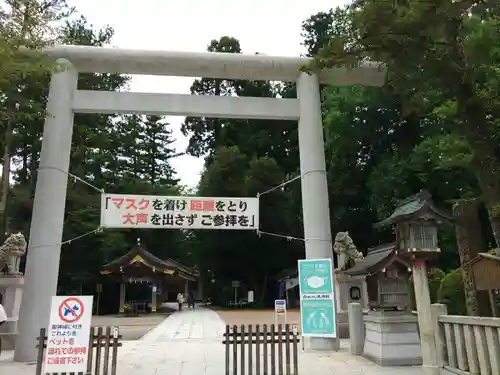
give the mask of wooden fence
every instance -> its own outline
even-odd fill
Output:
[[[285,325],[280,324],[276,327],[273,323],[268,329],[267,325],[230,326],[226,324],[226,329],[223,342],[225,346],[225,375],[298,375],[298,344],[300,340],[296,326],[290,327],[289,323]]]
[[[446,305],[436,304],[432,306],[433,310],[435,329],[435,338],[437,346],[438,362],[442,369],[441,374],[480,375],[500,375],[500,318],[458,316],[446,315]]]
[[[122,336],[118,334],[117,328],[107,327],[91,327],[89,338],[87,372],[71,373],[63,373],[60,375],[116,375],[117,371],[117,362],[118,348],[122,346],[120,340]],[[42,328],[37,339],[37,345],[38,351],[36,367],[36,375],[42,375],[43,367],[43,363],[45,356],[47,344],[47,338],[46,329]],[[53,375],[59,375],[54,372]]]

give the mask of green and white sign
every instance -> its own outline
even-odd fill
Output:
[[[302,336],[317,337],[326,337],[337,338],[336,323],[335,298],[334,294],[332,266],[331,259],[298,260],[301,318],[301,322]]]

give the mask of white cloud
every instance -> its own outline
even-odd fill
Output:
[[[236,1],[232,0],[187,0],[179,1],[157,0],[74,0],[69,2],[97,28],[109,25],[113,27],[115,31],[113,46],[124,48],[182,51],[204,51],[211,40],[226,36],[238,38],[245,53],[259,52],[271,55],[297,56],[303,53],[301,33],[301,22],[311,15],[348,2],[344,0],[313,0],[308,2],[277,0]],[[193,78],[167,77],[133,76],[130,90],[140,92],[179,93],[188,94]],[[186,155],[175,160],[173,164],[183,184],[193,186],[197,184],[204,161]],[[181,116],[167,119],[173,127],[177,150],[184,151],[189,141],[180,133]]]

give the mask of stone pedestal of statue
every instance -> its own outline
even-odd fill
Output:
[[[3,301],[2,303],[5,309],[7,317],[8,317],[7,322],[0,326],[0,335],[2,339],[3,349],[14,349],[15,341],[17,335],[18,319],[24,283],[24,277],[21,275],[0,275],[0,293],[3,297]],[[36,344],[34,339],[34,345]]]
[[[337,327],[339,338],[349,338],[348,309],[349,303],[354,302],[360,303],[363,311],[365,314],[368,310],[368,301],[366,280],[364,276],[358,277],[351,277],[337,269],[335,273],[335,290],[336,298],[337,320]],[[353,293],[351,292],[354,287],[358,293]]]
[[[363,309],[367,308],[368,304],[366,282],[364,277],[358,278],[354,278],[344,273],[348,269],[354,265],[352,264],[363,259],[363,254],[357,250],[352,239],[347,232],[338,232],[335,237],[334,249],[337,259],[337,268],[334,274],[334,282],[336,301],[336,314],[338,338],[349,338],[348,309],[349,302],[358,302],[362,304]]]

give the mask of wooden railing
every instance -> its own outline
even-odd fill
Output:
[[[438,363],[442,368],[441,374],[500,375],[500,318],[476,317],[447,315],[446,305],[434,304],[433,309],[435,336],[437,349]]]

